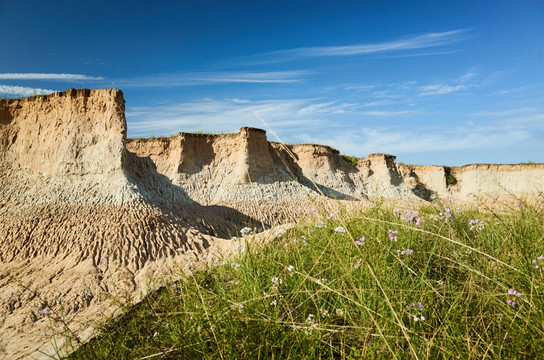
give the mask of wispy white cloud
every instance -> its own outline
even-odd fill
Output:
[[[309,111],[299,111],[310,106],[310,101],[294,99],[290,100],[275,100],[253,101],[238,99],[217,100],[211,99],[203,99],[198,101],[148,107],[129,107],[126,112],[129,136],[171,134],[183,131],[196,131],[225,132],[236,131],[243,126],[263,127],[262,123],[254,116],[253,111],[259,114],[275,127],[285,129],[293,130],[301,127],[316,126],[322,121],[321,117],[316,117]]]
[[[458,91],[467,89],[467,85],[453,85],[455,86],[444,84],[432,84],[434,85],[430,85],[422,86],[420,95],[422,96],[431,95],[439,95],[446,94]]]
[[[520,127],[526,127],[534,130],[537,129],[544,132],[544,108],[532,107],[524,107],[522,108],[510,109],[499,111],[478,112],[471,114],[475,118],[483,118],[487,121],[493,121],[497,123],[501,126],[510,128],[515,126]]]
[[[417,153],[479,149],[502,149],[510,147],[521,148],[527,144],[538,144],[543,142],[538,135],[544,133],[544,109],[536,108],[521,108],[498,112],[477,113],[473,115],[480,120],[466,121],[458,126],[442,127],[435,127],[427,125],[419,127],[372,127],[365,126],[348,130],[340,128],[326,133],[313,133],[307,132],[301,135],[305,142],[323,143],[334,147],[345,153],[360,156],[375,152],[380,152],[394,154]]]
[[[390,101],[388,100],[384,100],[382,101],[373,101],[365,103],[362,104],[361,107],[368,107],[381,106],[385,105],[390,104]]]
[[[493,92],[489,95],[510,95],[513,97],[518,97],[524,92],[529,89],[533,88],[533,85],[523,85],[525,86],[515,87],[517,88],[504,89]]]
[[[447,51],[424,51],[409,53],[394,54],[390,54],[384,55],[384,57],[391,58],[415,57],[429,56],[438,55],[442,55],[456,53],[463,51],[461,50],[449,50]]]
[[[477,75],[479,74],[474,71],[470,71],[460,76],[458,80],[459,82],[463,83],[475,78],[475,77],[479,76]]]
[[[367,116],[375,116],[382,117],[393,116],[404,115],[413,114],[417,112],[412,110],[391,111],[381,111],[377,110],[379,111],[365,111],[360,113]]]
[[[233,98],[229,99],[206,99],[166,105],[127,108],[128,136],[142,136],[174,134],[181,131],[229,132],[236,131],[242,126],[267,127],[254,116],[254,112],[263,118],[283,141],[295,143],[316,143],[329,145],[347,154],[361,156],[376,152],[390,153],[396,155],[462,151],[516,148],[522,148],[527,144],[542,144],[541,136],[544,132],[544,109],[532,107],[493,112],[481,112],[465,115],[465,119],[443,125],[439,119],[428,119],[432,114],[417,109],[409,110],[383,106],[373,111],[363,108],[367,103],[332,101],[328,99],[295,99],[261,100]],[[423,121],[410,121],[415,113],[423,115]],[[459,161],[470,163],[471,159]]]
[[[0,73],[0,80],[47,80],[74,81],[82,81],[103,80],[103,77],[98,77],[79,74],[52,73],[51,73]]]
[[[247,58],[252,59],[254,64],[289,61],[301,58],[318,57],[343,56],[350,56],[370,54],[395,52],[413,50],[434,48],[451,44],[462,40],[470,29],[457,29],[452,31],[429,33],[409,36],[399,39],[390,41],[341,46],[302,47],[291,49],[275,51],[251,56]],[[417,53],[419,56],[440,54],[440,52]]]
[[[264,124],[253,114],[258,113],[278,133],[290,136],[297,134],[306,129],[313,129],[317,131],[331,126],[333,117],[345,114],[356,114],[359,104],[330,101],[322,101],[318,99],[249,100],[235,98],[219,100],[211,99],[203,99],[195,101],[164,105],[140,107],[128,107],[126,112],[129,136],[143,136],[172,134],[182,131],[196,131],[225,132],[236,131],[243,126],[250,126],[263,128]]]
[[[54,90],[18,86],[0,85],[0,94],[4,94],[14,96],[25,96],[42,95],[46,95],[55,92]]]
[[[259,114],[274,130],[288,141],[300,142],[299,134],[307,132],[330,134],[331,129],[339,127],[345,130],[345,124],[338,119],[346,119],[351,124],[358,121],[366,121],[371,117],[380,118],[406,116],[417,112],[413,110],[392,110],[360,111],[368,104],[355,102],[325,101],[321,99],[287,99],[269,100],[225,99],[217,100],[208,98],[190,102],[140,107],[128,107],[126,111],[129,136],[168,135],[186,131],[233,132],[244,126],[251,126],[261,128],[265,126],[253,113]]]
[[[480,76],[473,68],[461,75],[457,78],[453,79],[449,79],[446,83],[440,83],[421,86],[417,89],[420,91],[419,96],[436,95],[440,95],[447,94],[481,86],[481,83],[476,80]]]
[[[230,83],[293,83],[301,81],[301,77],[309,73],[305,71],[283,71],[261,72],[241,72],[200,72],[182,73],[160,74],[153,75],[129,79],[121,79],[114,81],[118,86],[131,87],[175,87],[205,85],[209,84]]]

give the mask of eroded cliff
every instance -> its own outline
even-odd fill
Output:
[[[458,167],[409,165],[397,164],[395,156],[382,154],[372,154],[354,164],[347,161],[337,150],[321,145],[286,145],[267,141],[263,130],[243,127],[238,134],[218,135],[209,135],[181,133],[171,138],[127,140],[127,148],[142,157],[149,156],[159,170],[188,193],[190,197],[203,204],[222,204],[245,210],[241,204],[247,201],[259,201],[263,204],[273,203],[282,208],[281,202],[291,202],[295,199],[323,195],[329,198],[347,200],[359,200],[371,198],[421,199],[426,200],[437,197],[466,201],[472,201],[474,197],[529,196],[544,190],[544,164],[493,165],[479,164]]]
[[[354,164],[346,160],[337,150],[321,145],[287,145],[267,141],[265,130],[242,128],[239,133],[221,135],[180,133],[176,137],[127,140],[122,91],[109,90],[75,90],[18,100],[0,100],[0,354],[13,359],[40,355],[39,351],[48,351],[51,332],[48,322],[39,313],[44,307],[57,306],[81,335],[90,326],[82,320],[91,320],[111,305],[102,294],[125,293],[137,299],[147,289],[149,280],[156,274],[162,277],[170,264],[218,258],[235,248],[229,238],[245,225],[265,228],[301,218],[320,203],[335,207],[335,198],[356,206],[368,198],[379,197],[425,201],[434,196],[469,201],[475,196],[528,196],[544,190],[544,165],[472,165],[458,167],[402,165],[392,155],[372,154]]]
[[[187,251],[202,256],[227,240],[216,237],[230,238],[240,226],[219,215],[217,209],[202,206],[190,198],[185,191],[156,170],[155,164],[147,158],[141,158],[126,150],[126,126],[123,95],[120,90],[71,90],[64,92],[18,100],[0,100],[0,353],[12,359],[42,355],[36,350],[45,351],[50,345],[51,330],[46,319],[40,318],[39,310],[60,303],[64,317],[85,319],[89,311],[98,311],[104,294],[125,292],[135,295],[145,291],[147,282],[154,271]]]

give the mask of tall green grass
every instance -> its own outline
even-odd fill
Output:
[[[354,214],[323,214],[313,222],[282,234],[278,240],[263,247],[253,246],[249,235],[239,255],[227,263],[204,270],[185,273],[184,280],[163,287],[135,306],[127,309],[124,315],[106,322],[97,337],[70,355],[69,359],[301,359],[325,358],[356,359],[517,359],[542,357],[544,353],[544,300],[543,296],[544,236],[544,210],[542,205],[521,204],[503,213],[469,210],[448,211],[438,201],[417,209],[404,209],[400,211],[378,204],[369,210]],[[411,213],[403,210],[418,210],[418,215]]]

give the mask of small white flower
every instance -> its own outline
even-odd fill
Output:
[[[277,305],[277,301],[276,300],[272,300],[270,303],[271,306],[276,306]]]
[[[287,269],[289,272],[293,272],[295,268],[293,265],[289,265],[287,268]]]
[[[242,236],[250,235],[252,233],[253,229],[249,227],[245,227],[241,229],[240,232]]]
[[[328,225],[327,224],[320,220],[318,221],[313,225],[317,228],[324,228]]]
[[[344,227],[340,226],[336,227],[334,230],[335,232],[346,233],[346,229]]]
[[[277,236],[281,236],[285,234],[287,232],[283,229],[278,229],[277,233],[276,234]]]
[[[241,265],[239,263],[233,262],[235,263],[231,263],[231,268],[239,268]]]
[[[271,279],[272,283],[276,285],[281,284],[283,283],[282,279],[281,279],[277,277],[274,277]]]
[[[356,264],[354,266],[355,269],[358,269],[360,266],[362,262],[362,258],[360,258]]]

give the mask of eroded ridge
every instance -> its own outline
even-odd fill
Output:
[[[203,254],[222,238],[230,238],[239,226],[220,216],[213,209],[198,204],[179,186],[157,171],[154,163],[148,158],[140,158],[126,149],[126,126],[123,97],[121,90],[75,90],[18,100],[0,100],[0,304],[2,311],[0,318],[0,353],[15,358],[28,356],[48,341],[51,334],[39,310],[61,302],[64,315],[75,319],[98,309],[103,299],[102,294],[125,290],[134,294],[145,292],[147,282],[156,270],[186,251]]]

